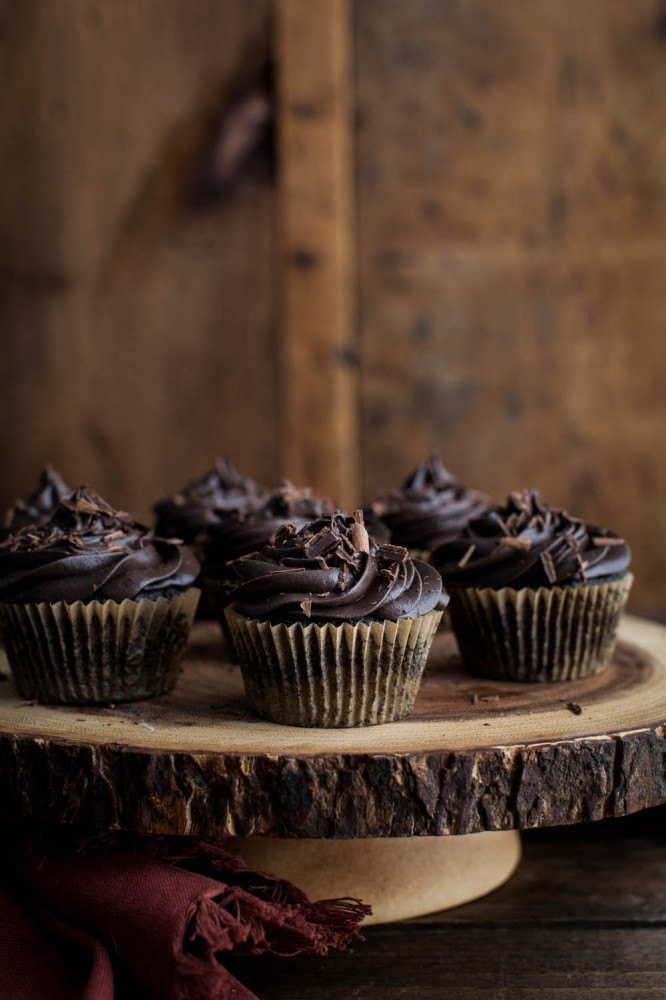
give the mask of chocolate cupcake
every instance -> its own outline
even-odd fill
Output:
[[[283,526],[271,544],[231,563],[240,584],[226,615],[242,670],[248,699],[256,713],[279,723],[300,726],[337,727],[364,726],[392,721],[408,714],[414,703],[432,639],[447,599],[438,573],[428,564],[412,560],[406,548],[390,545],[377,546],[369,539],[360,510],[352,519],[338,512],[318,519],[298,530],[292,525]]]
[[[174,687],[199,594],[192,586],[198,572],[198,562],[185,546],[159,538],[124,512],[116,511],[97,495],[83,487],[59,502],[48,522],[38,527],[26,526],[0,543],[0,626],[20,696],[50,703],[98,703],[134,700],[161,694]]]
[[[272,540],[278,530],[288,523],[298,529],[315,519],[332,512],[333,507],[329,500],[315,497],[309,488],[297,487],[285,480],[283,485],[266,496],[262,504],[251,509],[231,511],[220,522],[215,536],[208,547],[202,570],[202,582],[209,605],[215,608],[217,616],[222,616],[230,595],[239,582],[228,566],[229,562],[261,548]]]
[[[26,498],[17,500],[12,508],[7,511],[0,534],[0,539],[5,538],[24,527],[31,525],[36,526],[43,524],[50,518],[60,500],[72,492],[52,466],[46,465],[41,472],[36,490]]]
[[[297,487],[285,480],[281,487],[269,493],[261,504],[247,510],[230,511],[220,522],[215,536],[210,545],[204,567],[205,575],[217,577],[228,575],[226,565],[230,561],[257,550],[269,542],[281,527],[288,523],[297,528],[301,528],[311,521],[328,513],[332,513],[333,507],[329,500],[315,497],[309,488]]]
[[[198,480],[191,482],[179,493],[172,497],[164,499],[155,504],[156,523],[155,532],[159,537],[180,539],[194,549],[198,556],[203,558],[206,546],[228,514],[232,512],[242,513],[260,505],[268,491],[253,480],[240,475],[230,460],[226,458],[216,460],[214,467]]]
[[[541,503],[535,490],[512,494],[504,506],[496,506],[468,524],[459,537],[438,547],[432,559],[451,595],[450,611],[463,662],[470,671],[484,676],[527,681],[554,681],[576,679],[600,672],[608,664],[613,650],[617,628],[633,579],[629,571],[630,551],[625,541],[616,535]]]
[[[477,491],[461,485],[443,465],[438,455],[433,453],[428,460],[417,467],[405,481],[400,489],[395,489],[375,500],[369,511],[389,528],[392,543],[407,547],[417,558],[428,559],[435,548],[459,534],[471,519],[482,514],[490,502],[488,497]]]

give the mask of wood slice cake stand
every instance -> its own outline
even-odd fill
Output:
[[[63,823],[81,828],[234,838],[234,845],[254,865],[291,878],[315,898],[355,894],[374,905],[376,922],[412,916],[464,902],[490,891],[508,878],[521,857],[518,830],[619,816],[666,802],[666,628],[628,616],[623,623],[613,663],[599,678],[561,684],[529,685],[475,679],[461,671],[451,634],[437,636],[415,710],[406,721],[366,729],[310,730],[279,726],[257,719],[247,711],[239,669],[230,662],[217,625],[196,626],[183,675],[172,695],[151,701],[106,708],[48,707],[21,702],[9,678],[0,687],[0,800],[4,822]]]

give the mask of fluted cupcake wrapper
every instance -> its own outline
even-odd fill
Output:
[[[157,696],[171,690],[177,679],[199,596],[199,589],[191,588],[176,596],[141,600],[9,604],[0,604],[0,629],[19,694],[24,698],[58,704],[89,704],[137,700]]]
[[[232,604],[225,612],[243,675],[248,702],[256,713],[277,723],[305,727],[342,728],[374,725],[394,721],[407,715],[413,707],[432,640],[442,613],[434,610],[422,616],[390,622],[327,624],[272,624],[242,616]]]
[[[628,573],[616,581],[578,586],[515,590],[506,587],[498,590],[452,587],[450,609],[455,633],[464,666],[471,672],[481,676],[529,682],[547,682],[579,679],[599,673],[608,665],[613,652],[617,629],[633,580],[632,574]]]

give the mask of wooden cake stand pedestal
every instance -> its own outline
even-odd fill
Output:
[[[613,662],[599,678],[559,684],[531,685],[475,679],[461,671],[451,634],[437,636],[415,710],[404,722],[355,730],[309,730],[275,725],[253,717],[245,706],[240,670],[227,659],[218,626],[196,626],[183,675],[172,695],[151,701],[108,708],[51,707],[21,703],[10,680],[0,685],[0,799],[3,822],[23,821],[43,828],[64,823],[83,831],[114,830],[227,838],[253,865],[288,877],[316,898],[352,894],[374,905],[374,922],[399,919],[462,903],[492,890],[508,878],[521,857],[518,830],[616,817],[666,802],[666,628],[630,617],[624,620]]]

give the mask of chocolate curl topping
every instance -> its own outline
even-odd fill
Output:
[[[59,474],[51,465],[47,464],[41,471],[36,491],[26,498],[17,500],[14,506],[6,512],[1,534],[6,535],[28,525],[41,525],[49,518],[60,500],[72,492]]]
[[[400,489],[395,489],[380,497],[373,504],[371,510],[374,516],[381,519],[391,533],[391,541],[413,549],[433,550],[443,542],[455,537],[462,531],[471,518],[480,516],[487,508],[490,501],[488,497],[461,484],[445,467],[436,453],[432,453],[428,459],[414,470],[407,478]]]
[[[177,495],[160,500],[153,508],[157,516],[156,532],[163,537],[182,537],[189,543],[204,544],[214,535],[222,520],[232,511],[244,512],[260,504],[267,494],[267,490],[253,480],[242,476],[228,457],[216,460],[214,466],[199,479],[188,483]]]
[[[370,553],[370,541],[369,536],[364,524],[364,517],[362,509],[354,511],[354,523],[352,526],[352,541],[354,548],[359,552]]]
[[[188,550],[173,540],[157,538],[148,528],[134,521],[128,513],[114,509],[95,492],[84,486],[60,501],[48,522],[40,526],[27,526],[0,543],[0,600],[11,602],[72,601],[96,598],[119,601],[163,592],[166,588],[191,586],[198,574],[199,564]]]
[[[416,493],[433,490],[439,491],[449,489],[458,485],[456,478],[444,466],[438,453],[433,450],[427,460],[419,466],[408,476],[403,485],[403,490],[407,492]]]
[[[512,493],[504,506],[495,506],[471,521],[458,537],[441,545],[434,554],[434,562],[442,574],[445,584],[499,588],[509,586],[514,588],[547,586],[593,582],[626,573],[630,560],[630,552],[626,542],[609,532],[585,524],[582,520],[542,503],[534,490]]]
[[[281,528],[272,542],[259,551],[233,561],[230,566],[242,583],[234,592],[234,598],[241,613],[257,617],[276,615],[315,620],[320,619],[341,622],[370,618],[378,620],[396,620],[401,617],[422,615],[436,607],[445,607],[449,598],[442,593],[441,579],[436,570],[426,564],[411,559],[407,550],[399,546],[374,544],[368,536],[361,511],[357,511],[352,518],[338,512],[308,523],[298,531],[290,524]]]
[[[315,497],[310,489],[298,487],[285,480],[282,486],[266,495],[261,503],[245,510],[232,511],[222,518],[217,526],[206,551],[205,575],[213,578],[228,577],[227,564],[247,554],[258,551],[273,540],[280,528],[288,524],[300,529],[324,515],[333,513],[333,507],[327,499]]]

